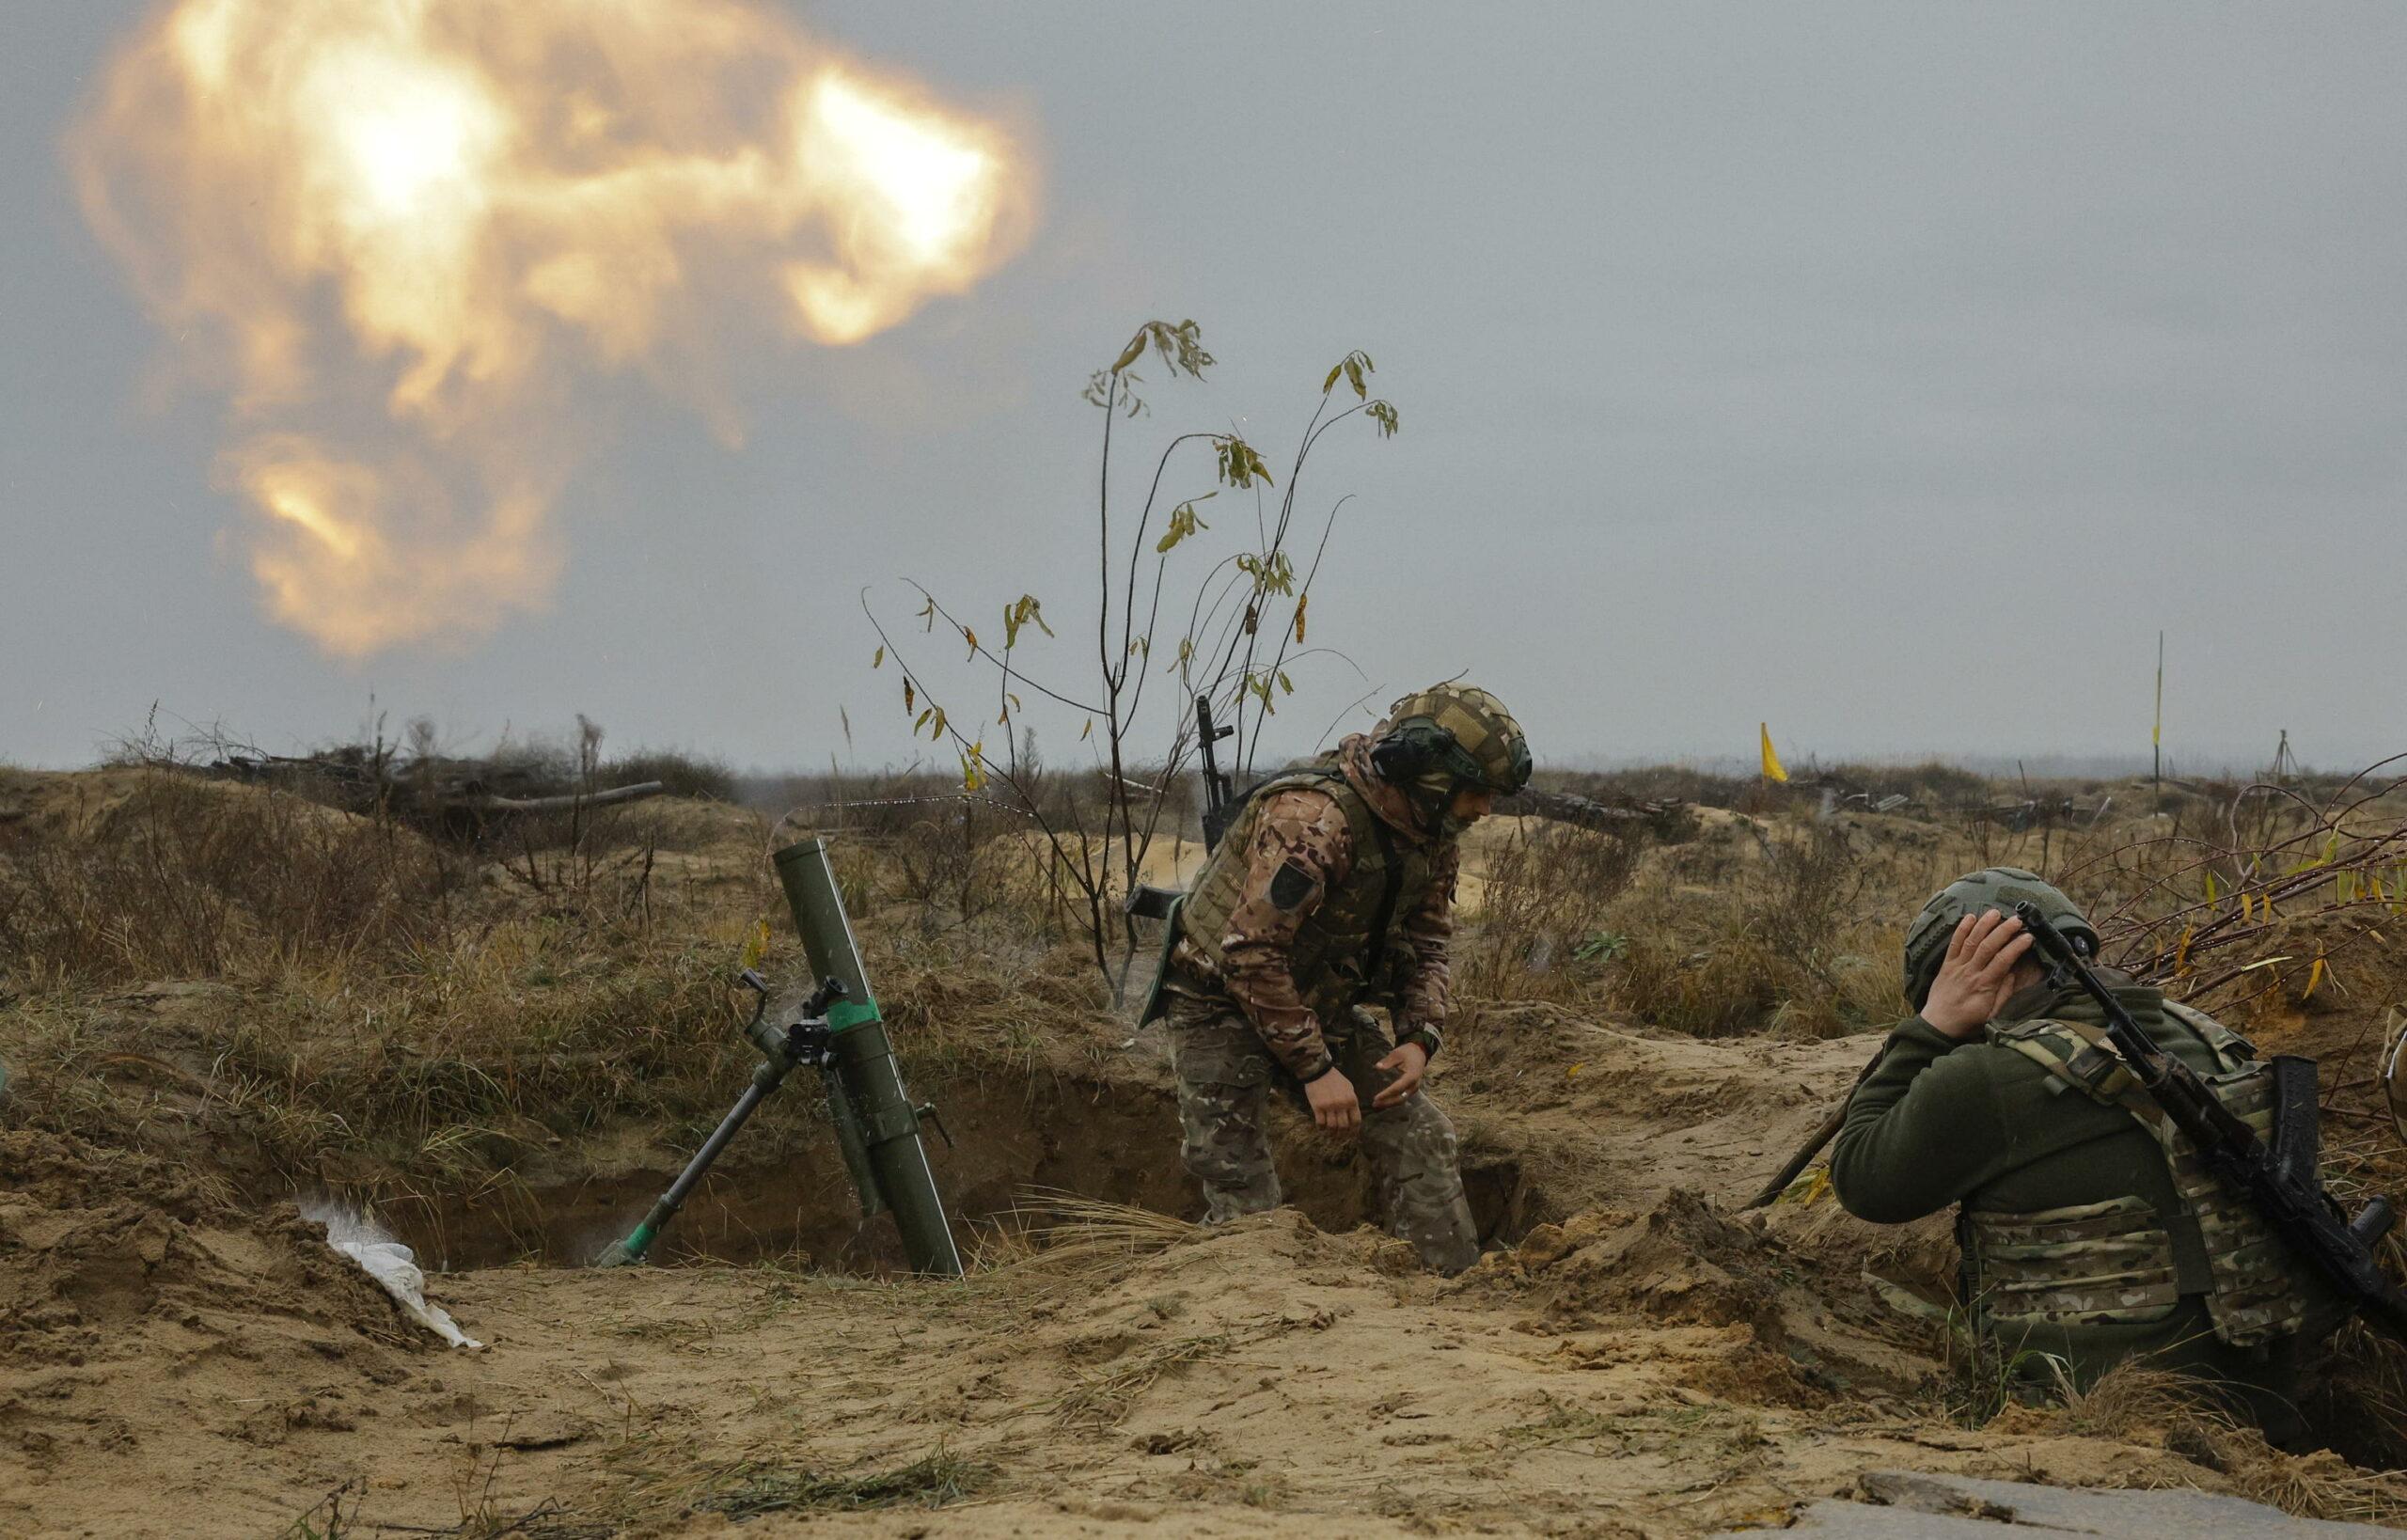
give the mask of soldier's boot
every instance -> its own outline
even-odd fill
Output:
[[[1401,1104],[1366,1114],[1361,1138],[1372,1165],[1389,1233],[1411,1244],[1425,1267],[1448,1277],[1471,1267],[1479,1258],[1478,1232],[1459,1175],[1459,1142],[1449,1118],[1423,1093],[1416,1092]]]

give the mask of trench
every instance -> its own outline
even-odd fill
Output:
[[[952,1145],[930,1131],[925,1143],[938,1186],[966,1253],[983,1236],[1042,1223],[1043,1193],[1068,1193],[1200,1220],[1201,1191],[1180,1165],[1177,1105],[1168,1086],[1141,1080],[1080,1078],[1042,1072],[929,1084]],[[778,1262],[784,1265],[861,1275],[899,1274],[907,1266],[890,1217],[864,1218],[831,1136],[779,1142],[747,1128],[716,1166],[651,1252],[653,1264]],[[687,1149],[602,1171],[560,1160],[466,1190],[424,1190],[384,1197],[375,1215],[433,1273],[514,1265],[586,1266],[635,1223],[675,1177]],[[1369,1163],[1355,1149],[1323,1139],[1292,1110],[1273,1106],[1269,1133],[1286,1201],[1328,1232],[1378,1223]],[[1517,1156],[1505,1151],[1464,1151],[1464,1187],[1485,1245],[1512,1245],[1550,1211]]]

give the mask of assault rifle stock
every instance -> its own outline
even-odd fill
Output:
[[[2348,1220],[2320,1183],[2315,1062],[2298,1056],[2277,1055],[2269,1061],[2274,1081],[2273,1136],[2270,1146],[2225,1106],[2189,1066],[2159,1046],[2070,943],[2033,904],[2022,903],[2014,911],[2041,960],[2088,996],[2102,1011],[2110,1042],[2148,1097],[2194,1143],[2210,1171],[2238,1198],[2254,1205],[2274,1231],[2378,1327],[2407,1342],[2407,1296],[2382,1270],[2371,1249],[2389,1229],[2394,1215],[2388,1198],[2377,1196]]]
[[[1216,745],[1234,731],[1234,727],[1215,723],[1208,694],[1198,694],[1194,705],[1204,806],[1200,819],[1206,854],[1217,849],[1237,809],[1231,776],[1219,767]],[[1139,1011],[1138,1025],[1141,1028],[1167,1013],[1168,1003],[1163,985],[1177,934],[1174,922],[1187,895],[1179,890],[1140,884],[1129,893],[1123,906],[1126,915],[1166,922],[1155,981]]]
[[[1200,817],[1205,853],[1216,850],[1236,810],[1232,777],[1219,766],[1217,742],[1231,735],[1235,728],[1215,723],[1208,695],[1198,694],[1194,701],[1202,784],[1205,802]],[[1122,904],[1125,913],[1136,918],[1162,920],[1172,919],[1185,895],[1181,890],[1140,884]]]

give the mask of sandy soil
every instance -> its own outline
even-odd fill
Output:
[[[606,1273],[504,1258],[574,1262],[642,1208],[685,1152],[683,1131],[607,1125],[580,1146],[533,1143],[512,1187],[432,1202],[409,1238],[475,1267],[436,1276],[430,1291],[487,1349],[452,1352],[415,1327],[295,1209],[237,1200],[260,1184],[209,1176],[205,1022],[226,1015],[226,985],[153,985],[89,1005],[81,1030],[146,1050],[102,1056],[92,1091],[175,1130],[175,1163],[97,1141],[0,1125],[0,1534],[89,1536],[436,1533],[547,1537],[831,1531],[899,1535],[1504,1533],[1682,1536],[1785,1521],[1811,1499],[1852,1493],[1866,1472],[1909,1469],[2062,1484],[2235,1489],[2217,1459],[2147,1426],[2115,1438],[2021,1407],[1969,1432],[1937,1412],[1938,1334],[1882,1303],[1866,1275],[1927,1289],[1953,1263],[1944,1220],[1875,1230],[1819,1196],[1748,1214],[1739,1207],[1848,1086],[1877,1041],[1693,1040],[1538,1004],[1484,1005],[1431,1080],[1463,1133],[1466,1176],[1491,1248],[1481,1266],[1452,1281],[1418,1274],[1407,1249],[1364,1228],[1369,1184],[1354,1151],[1282,1110],[1273,1137],[1295,1208],[1207,1233],[1167,1216],[1191,1212],[1159,1040],[1099,1016],[1004,1059],[915,1070],[960,1143],[936,1156],[940,1183],[995,1265],[963,1283],[873,1276],[891,1252],[884,1220],[859,1227],[831,1150],[733,1157],[681,1221],[679,1239],[776,1264],[673,1265]],[[1156,1210],[1030,1254],[995,1230],[1032,1187],[1064,1190]],[[0,778],[0,814],[30,823],[91,817],[120,790],[104,777],[65,800],[30,778]],[[2355,1013],[2253,1022],[2274,1047],[2372,1052]],[[726,853],[694,852],[681,882],[738,882],[759,841],[740,829]],[[943,1005],[976,1020],[992,1000]]]
[[[1322,1234],[1290,1211],[1066,1276],[1034,1264],[964,1285],[851,1281],[728,1267],[621,1273],[501,1269],[441,1280],[436,1296],[492,1345],[480,1354],[431,1349],[322,1254],[296,1216],[240,1232],[104,1216],[51,1237],[20,1235],[73,1281],[74,1314],[12,1341],[4,1424],[9,1447],[0,1522],[10,1533],[250,1534],[268,1532],[348,1482],[359,1520],[438,1529],[558,1505],[558,1523],[700,1534],[809,1475],[900,1469],[939,1452],[968,1468],[979,1492],[941,1515],[943,1533],[1279,1532],[1314,1515],[1350,1533],[1466,1527],[1531,1533],[1685,1533],[1776,1517],[1799,1499],[1848,1490],[1858,1471],[1902,1467],[2115,1485],[2194,1474],[2163,1451],[1942,1429],[1881,1391],[1916,1368],[1909,1354],[1834,1332],[1778,1245],[1683,1194],[1646,1213],[1546,1229],[1457,1281],[1408,1276],[1392,1242]],[[930,1515],[908,1510],[809,1519],[895,1534],[929,1532]],[[1822,1348],[1815,1375],[1783,1347],[1793,1336]]]
[[[516,1533],[708,1533],[754,1510],[765,1534],[802,1521],[884,1533],[1361,1532],[1700,1533],[1850,1489],[1859,1472],[1902,1468],[2116,1485],[2214,1480],[2164,1450],[2067,1437],[1949,1429],[1909,1394],[1934,1370],[1924,1328],[1883,1312],[1852,1273],[1868,1252],[1911,1249],[1820,1204],[1733,1217],[1736,1203],[1852,1074],[1865,1045],[1663,1042],[1526,1007],[1516,1027],[1550,1049],[1518,1056],[1521,1083],[1459,1088],[1474,1147],[1509,1134],[1541,1206],[1558,1214],[1455,1281],[1418,1275],[1405,1248],[1365,1230],[1329,1234],[1294,1209],[1208,1234],[1165,1222],[1159,1250],[1064,1262],[1046,1253],[960,1285],[714,1265],[608,1273],[528,1266],[440,1276],[431,1291],[488,1350],[449,1352],[412,1328],[291,1208],[245,1220],[202,1191],[145,1188],[145,1172],[40,1135],[0,1139],[0,1532],[91,1535],[272,1533],[323,1499],[365,1534],[377,1523],[481,1534],[534,1515]],[[939,1514],[909,1506],[840,1515],[779,1510],[810,1482],[905,1470],[932,1457],[971,1490]],[[1292,1124],[1282,1139],[1292,1179],[1346,1157]],[[1480,1109],[1512,1099],[1533,1108],[1504,1130]]]

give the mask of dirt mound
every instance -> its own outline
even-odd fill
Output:
[[[1526,1295],[1545,1330],[1590,1332],[1637,1316],[1666,1327],[1718,1328],[1721,1362],[1697,1382],[1735,1400],[1794,1406],[1820,1405],[1835,1394],[1868,1397],[1904,1394],[1940,1369],[1918,1325],[1884,1311],[1855,1278],[1840,1278],[1828,1260],[1783,1240],[1767,1214],[1726,1215],[1700,1192],[1683,1186],[1643,1212],[1592,1211],[1534,1229],[1514,1251],[1489,1259],[1485,1284]],[[1478,1273],[1465,1286],[1484,1286]]]
[[[37,1485],[101,1483],[103,1468],[134,1452],[175,1461],[175,1448],[212,1433],[253,1443],[278,1441],[295,1419],[354,1423],[364,1388],[405,1377],[405,1364],[431,1342],[358,1266],[328,1247],[324,1230],[286,1203],[259,1218],[238,1215],[208,1188],[143,1163],[104,1156],[72,1139],[21,1130],[0,1134],[0,1530],[26,1533]],[[132,1513],[153,1493],[125,1493]]]
[[[1769,1341],[1780,1341],[1779,1284],[1772,1273],[1781,1250],[1776,1243],[1721,1216],[1693,1189],[1678,1188],[1646,1214],[1632,1217],[1607,1211],[1579,1215],[1561,1226],[1539,1226],[1514,1253],[1517,1265],[1538,1281],[1538,1302],[1549,1322],[1567,1327],[1590,1326],[1602,1316],[1642,1313],[1674,1324],[1745,1325]]]

